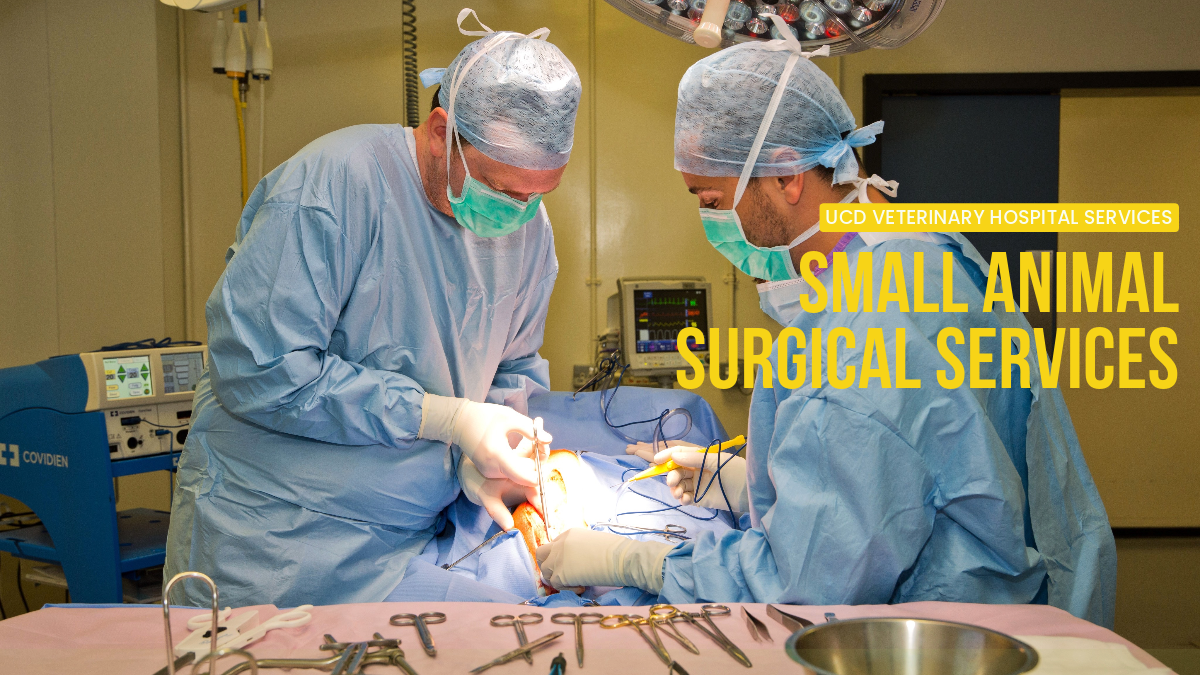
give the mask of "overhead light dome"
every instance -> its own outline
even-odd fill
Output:
[[[926,29],[938,15],[946,0],[605,0],[611,5],[637,21],[674,38],[708,47],[726,47],[737,43],[781,38],[768,15],[774,14],[783,18],[796,36],[805,46],[813,48],[829,45],[831,55],[848,54],[872,48],[892,49],[907,43]],[[722,5],[725,9],[718,36],[713,18],[719,16]],[[709,20],[700,26],[707,9]]]

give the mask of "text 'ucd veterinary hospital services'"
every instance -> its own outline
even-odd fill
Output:
[[[793,389],[806,386],[913,388],[928,386],[919,378],[910,377],[907,359],[918,351],[924,364],[935,349],[943,367],[936,370],[937,384],[945,388],[1029,387],[1033,369],[1037,369],[1041,387],[1146,388],[1170,389],[1180,375],[1171,354],[1178,346],[1178,334],[1169,326],[1032,328],[1018,317],[1024,312],[1167,315],[1180,312],[1167,287],[1163,250],[1144,256],[1141,251],[1112,252],[1020,251],[1015,262],[1003,251],[992,253],[979,308],[979,298],[962,287],[975,284],[971,261],[943,247],[940,258],[909,249],[904,253],[881,246],[855,253],[806,252],[799,266],[804,285],[797,285],[801,310],[818,318],[808,330],[785,327],[773,342],[771,332],[761,328],[744,328],[740,353],[738,329],[710,329],[708,337],[693,326],[679,332],[677,346],[689,369],[676,371],[681,387],[695,390],[707,378],[718,388],[727,389],[737,384],[740,360],[744,387],[753,387],[757,365],[763,387],[781,386]],[[823,232],[877,233],[875,239],[907,239],[912,232],[985,232],[1178,233],[1178,204],[822,204],[820,222]],[[919,314],[959,315],[962,320],[943,320],[931,343]],[[982,327],[966,314],[995,312],[999,320]],[[1144,249],[1169,249],[1169,238],[1147,238]],[[702,344],[709,355],[707,364],[695,353]]]

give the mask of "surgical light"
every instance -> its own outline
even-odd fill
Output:
[[[773,39],[784,39],[783,35],[776,27],[772,26],[770,30],[771,35]],[[799,35],[796,29],[792,26],[788,26],[788,28],[792,33],[795,37],[799,38]]]
[[[874,48],[893,49],[901,46],[921,34],[936,18],[947,0],[924,0],[920,2],[899,2],[889,0],[605,0],[611,5],[628,16],[671,37],[710,48],[731,46],[738,43],[767,40],[779,34],[771,22],[770,14],[780,15],[809,50],[829,44],[831,55],[842,55]]]
[[[797,12],[806,23],[817,24],[823,24],[825,17],[825,11],[820,3],[811,0],[801,3]]]
[[[725,25],[732,28],[731,24],[737,24],[738,29],[753,16],[753,10],[746,4],[737,0],[728,3],[728,9],[726,13]]]
[[[854,28],[860,28],[864,26],[869,25],[873,17],[872,12],[864,6],[856,6],[851,13],[850,25]]]
[[[786,2],[782,2],[777,5],[776,9],[776,13],[787,22],[792,23],[796,22],[799,17],[799,11],[796,5]]]

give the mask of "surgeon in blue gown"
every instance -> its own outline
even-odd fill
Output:
[[[874,141],[882,121],[859,129],[836,87],[792,40],[725,48],[690,67],[679,86],[675,147],[676,167],[700,203],[705,234],[714,247],[760,284],[760,305],[781,324],[804,332],[847,330],[834,353],[827,342],[800,345],[790,337],[783,355],[772,349],[773,387],[760,375],[751,402],[746,458],[632,446],[628,450],[658,463],[670,458],[684,466],[666,477],[676,499],[745,514],[740,531],[704,534],[678,546],[620,540],[604,533],[573,528],[536,552],[544,576],[553,586],[634,584],[674,603],[723,601],[810,604],[878,604],[928,600],[991,603],[1047,603],[1104,626],[1113,624],[1116,556],[1113,536],[1059,389],[1043,387],[1032,329],[1021,313],[1002,304],[983,311],[988,263],[958,233],[864,234],[821,233],[816,226],[820,203],[881,201],[896,193],[896,183],[862,175],[854,149]],[[831,294],[829,260],[845,253],[852,276],[859,271],[859,252],[872,254],[873,311],[803,311],[800,296],[816,300],[816,281]],[[938,335],[946,327],[992,331],[977,350],[997,356],[980,367],[979,379],[996,381],[995,388],[942,387],[937,372],[951,368],[939,350]],[[923,256],[923,299],[941,303],[944,287],[943,254],[949,254],[954,299],[970,308],[962,313],[919,312],[895,299],[880,307],[881,291],[889,286],[912,301],[916,256]],[[1000,370],[1001,333],[1006,327],[1028,334],[1029,382],[1022,387],[1020,367]],[[811,368],[818,358],[852,381],[838,385],[826,376],[814,387],[810,369],[797,389],[780,386],[780,368],[797,378],[796,356]],[[878,348],[868,363],[865,349],[871,328],[883,329],[887,376],[862,377],[865,365],[880,366]],[[894,360],[903,341],[909,378],[922,381],[918,388],[900,388]],[[903,264],[903,288],[885,267],[885,256],[895,253]],[[969,369],[968,345],[949,341],[946,347]],[[797,271],[809,269],[812,285]],[[719,466],[720,485],[710,478]]]
[[[528,396],[549,389],[547,362],[539,356],[547,307],[558,269],[551,225],[539,196],[557,187],[570,154],[581,84],[574,68],[541,30],[529,35],[484,30],[447,68],[422,73],[426,84],[441,83],[428,120],[416,130],[396,125],[358,125],[318,138],[263,179],[248,200],[226,258],[227,266],[206,304],[210,363],[196,390],[192,429],[181,458],[168,540],[167,576],[189,569],[206,573],[218,583],[223,605],[271,603],[281,606],[384,600],[444,521],[443,509],[463,490],[508,529],[513,524],[506,505],[534,496],[533,423],[524,413]],[[206,604],[209,590],[191,581],[175,602]]]

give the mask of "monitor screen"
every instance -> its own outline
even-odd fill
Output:
[[[153,395],[149,356],[134,356],[130,357],[112,357],[103,359],[108,400],[115,400],[148,397]]]
[[[192,352],[165,354],[161,356],[163,371],[164,394],[194,391],[199,377],[203,369],[203,352]]]
[[[706,289],[682,289],[637,289],[633,291],[634,326],[636,353],[665,352],[677,352],[677,335],[685,327],[695,327],[705,334],[708,329]],[[690,350],[707,351],[689,339],[688,344]]]

